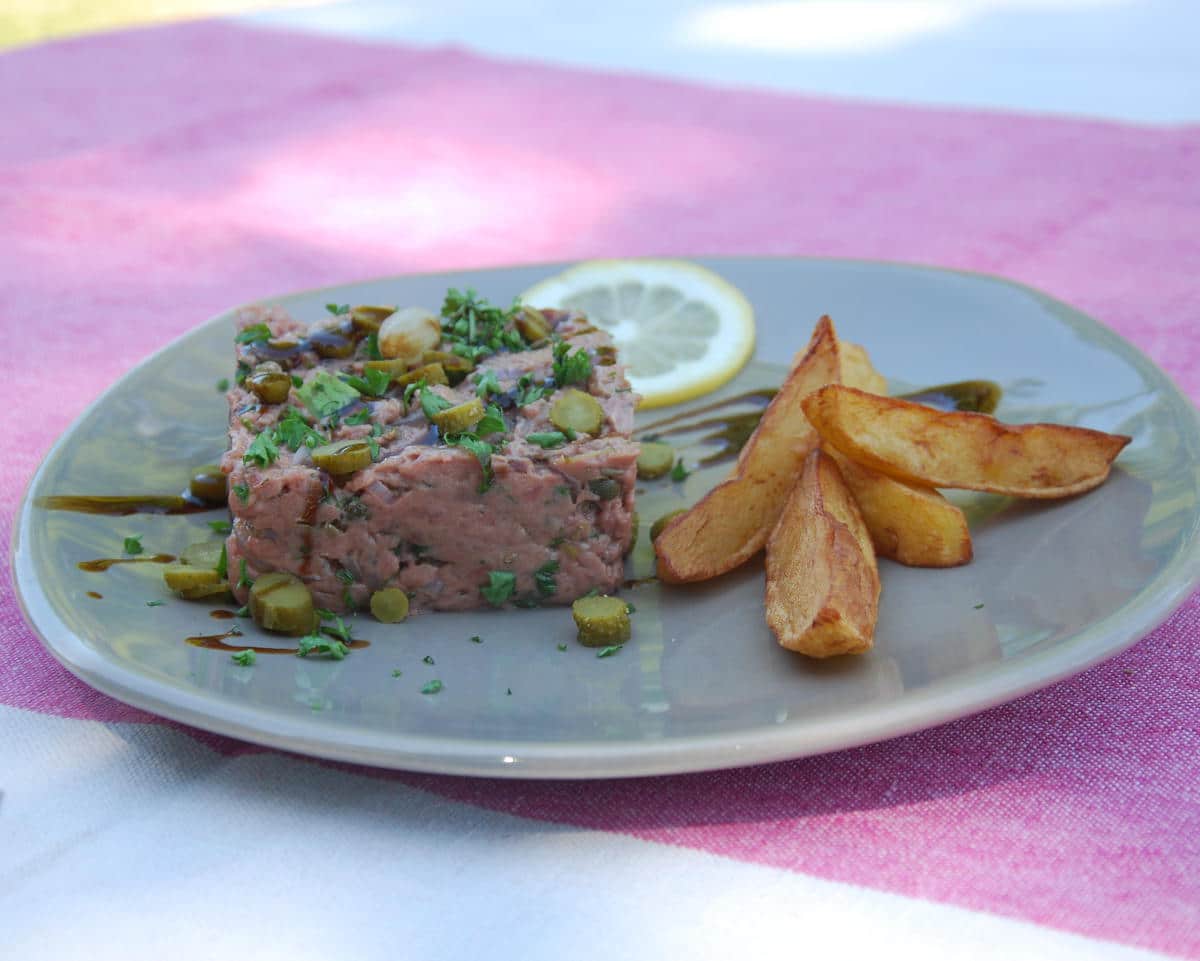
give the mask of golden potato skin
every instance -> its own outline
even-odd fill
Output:
[[[818,449],[807,456],[801,476],[791,493],[766,547],[766,621],[782,647],[816,658],[862,653],[872,648],[881,587],[872,540],[853,497],[833,459]]]

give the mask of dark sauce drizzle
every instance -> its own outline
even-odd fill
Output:
[[[134,495],[130,496],[84,495],[53,495],[39,498],[33,503],[40,508],[109,516],[127,516],[133,514],[181,515],[215,510],[225,505],[210,505],[188,495]]]
[[[101,558],[79,562],[77,566],[82,570],[92,572],[100,572],[107,571],[112,566],[121,564],[154,563],[164,564],[176,560],[175,555],[165,554],[156,554],[144,557]]]
[[[243,636],[241,630],[235,627],[224,633],[210,635],[190,636],[185,639],[187,644],[204,649],[232,652],[237,652],[249,649],[262,654],[296,655],[298,648],[286,648],[240,644],[230,644],[226,642],[227,638]],[[358,650],[370,646],[370,641],[358,639],[352,639],[346,646],[351,649]]]

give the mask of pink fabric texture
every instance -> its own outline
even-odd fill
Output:
[[[0,107],[8,132],[0,147],[0,324],[8,335],[0,364],[7,455],[0,461],[0,521],[6,538],[24,485],[55,437],[108,385],[142,357],[228,305],[276,293],[389,273],[603,256],[734,254],[830,255],[915,261],[992,272],[1042,288],[1110,324],[1165,368],[1194,400],[1200,396],[1200,131],[841,103],[490,61],[457,51],[372,46],[209,23],[114,34],[0,56]],[[1121,657],[1017,702],[924,733],[825,757],[714,774],[586,784],[496,782],[400,774],[392,776],[447,796],[524,816],[568,822],[998,913],[1193,958],[1200,954],[1200,597],[1195,595],[1171,620]],[[0,612],[0,702],[29,710],[104,721],[157,721],[77,683],[44,652],[20,619],[7,570]],[[52,357],[56,395],[45,397],[42,372]],[[254,750],[210,737],[223,750]]]

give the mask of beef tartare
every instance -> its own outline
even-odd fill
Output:
[[[308,326],[274,305],[244,308],[236,317],[237,384],[229,390],[230,444],[223,461],[233,522],[227,545],[229,578],[240,601],[247,600],[249,583],[267,572],[291,573],[307,586],[317,607],[342,612],[367,608],[377,591],[404,592],[414,611],[567,603],[591,591],[617,588],[631,539],[638,446],[630,439],[635,400],[609,336],[576,314],[517,306],[501,311],[470,293],[449,292],[439,317],[426,310],[329,304],[327,318]]]

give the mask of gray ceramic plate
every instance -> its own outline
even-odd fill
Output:
[[[970,514],[977,559],[962,569],[929,572],[882,562],[883,594],[875,649],[865,657],[815,663],[779,650],[763,622],[761,564],[691,589],[633,586],[635,640],[607,659],[576,645],[567,609],[424,616],[389,627],[361,617],[352,632],[372,643],[341,662],[262,655],[252,669],[233,665],[228,654],[190,646],[184,638],[222,631],[230,622],[210,619],[211,608],[168,598],[155,564],[129,564],[96,574],[77,569],[78,562],[119,553],[123,536],[140,532],[147,549],[172,553],[208,532],[206,520],[220,515],[101,517],[38,508],[42,495],[178,492],[191,465],[213,460],[224,446],[224,403],[213,384],[231,372],[229,317],[214,319],[146,361],[105,394],[55,446],[31,484],[15,534],[14,567],[25,614],[51,653],[87,683],[123,701],[201,728],[302,753],[403,769],[521,777],[602,777],[710,769],[802,756],[892,737],[983,709],[1078,671],[1138,640],[1187,597],[1199,575],[1200,430],[1195,409],[1153,364],[1112,332],[1060,302],[1001,279],[926,268],[850,261],[731,259],[703,261],[742,289],[758,311],[757,358],[720,396],[775,383],[821,312],[832,314],[843,337],[864,343],[897,389],[971,377],[994,379],[1006,388],[998,416],[1009,421],[1053,420],[1133,435],[1106,485],[1077,500],[1031,504],[978,494],[958,498]],[[306,319],[321,316],[326,301],[438,304],[446,286],[469,286],[502,303],[562,265],[392,278],[279,298]],[[681,483],[655,482],[641,498],[642,536],[629,564],[631,577],[649,574],[648,521],[699,496],[718,475],[710,468]],[[273,643],[243,620],[244,643]],[[445,685],[436,696],[419,693],[435,677]],[[644,423],[675,412],[662,408],[642,415]],[[692,461],[710,450],[697,444],[686,453]]]

